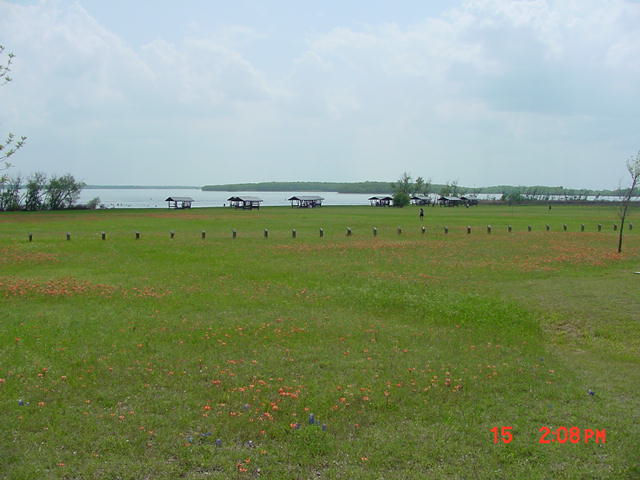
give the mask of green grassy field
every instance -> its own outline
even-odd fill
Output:
[[[225,209],[91,211],[0,214],[0,409],[0,479],[193,479],[216,478],[322,479],[497,478],[544,479],[640,478],[640,320],[640,237],[636,229],[626,232],[623,255],[616,254],[615,207],[482,206],[475,208],[428,208],[422,225],[414,208],[329,207],[307,210],[273,207],[250,212]],[[493,427],[511,427],[512,441],[494,443]],[[545,425],[560,435],[540,433]],[[560,427],[576,427],[566,436]]]

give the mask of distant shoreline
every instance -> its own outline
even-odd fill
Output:
[[[92,190],[110,190],[114,189],[123,190],[130,189],[134,190],[153,189],[171,189],[175,190],[182,189],[188,189],[192,190],[195,189],[200,190],[203,188],[199,186],[152,186],[130,185],[86,185],[83,189]]]
[[[345,194],[391,194],[393,191],[391,182],[366,181],[361,182],[265,182],[195,186],[173,185],[86,185],[84,189],[91,190],[192,190],[238,192],[333,192]],[[564,196],[568,200],[576,200],[588,197],[613,196],[622,196],[625,190],[587,189],[565,188],[561,186],[525,186],[499,185],[486,187],[476,187],[456,186],[456,190],[461,194],[492,194],[505,195],[517,193],[526,198],[537,198],[545,196]],[[447,185],[431,184],[430,193],[437,193],[448,187]]]
[[[216,185],[206,185],[202,187],[202,191],[259,192],[281,191],[286,192],[326,192],[372,194],[393,194],[392,182],[366,181],[364,182],[266,182]],[[447,195],[466,194],[489,194],[500,195],[517,193],[525,197],[558,196],[564,196],[573,200],[590,196],[619,196],[623,194],[618,190],[565,188],[561,186],[524,186],[502,185],[483,187],[472,187],[457,185],[431,184],[429,192],[433,194],[448,191]]]

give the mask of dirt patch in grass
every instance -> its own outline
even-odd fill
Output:
[[[408,247],[415,247],[435,249],[444,248],[447,244],[441,241],[431,241],[427,242],[421,241],[399,241],[377,240],[363,241],[365,240],[356,240],[352,242],[348,242],[319,244],[311,244],[301,243],[293,245],[278,245],[271,247],[272,251],[306,252],[315,251],[340,250],[356,249],[357,250],[396,250],[404,249]]]
[[[39,252],[26,252],[13,248],[4,248],[0,250],[0,265],[4,265],[28,263],[46,263],[57,262],[59,259],[57,255],[49,253]]]
[[[128,298],[161,298],[171,293],[170,291],[157,289],[150,286],[125,288],[102,284],[91,283],[73,278],[63,278],[45,281],[40,281],[7,277],[0,277],[0,295],[7,297],[19,297],[35,295],[49,297],[69,297],[81,295],[97,296],[109,298],[116,296]]]

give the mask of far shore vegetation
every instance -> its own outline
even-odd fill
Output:
[[[325,192],[378,194],[394,192],[392,182],[374,181],[365,181],[363,182],[266,182],[208,185],[202,187],[202,191],[281,191],[304,192]],[[574,200],[586,199],[588,197],[611,196],[622,196],[627,192],[623,189],[586,189],[566,188],[562,186],[524,186],[502,185],[483,187],[474,187],[460,186],[455,182],[449,182],[445,184],[431,184],[430,193],[439,193],[451,191],[453,186],[459,193],[474,194],[519,195],[525,198],[534,198],[546,196],[562,196]]]

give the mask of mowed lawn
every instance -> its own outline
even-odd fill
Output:
[[[472,208],[426,208],[424,224],[419,221],[417,208],[329,207],[307,210],[276,207],[250,211],[224,209],[91,211],[0,214],[0,479],[202,479],[206,478],[333,479],[479,479],[490,478],[553,479],[640,479],[640,274],[640,218],[632,211],[633,230],[625,229],[624,253],[617,255],[616,209],[611,207],[481,206]],[[502,427],[510,427],[511,442],[501,442]]]

